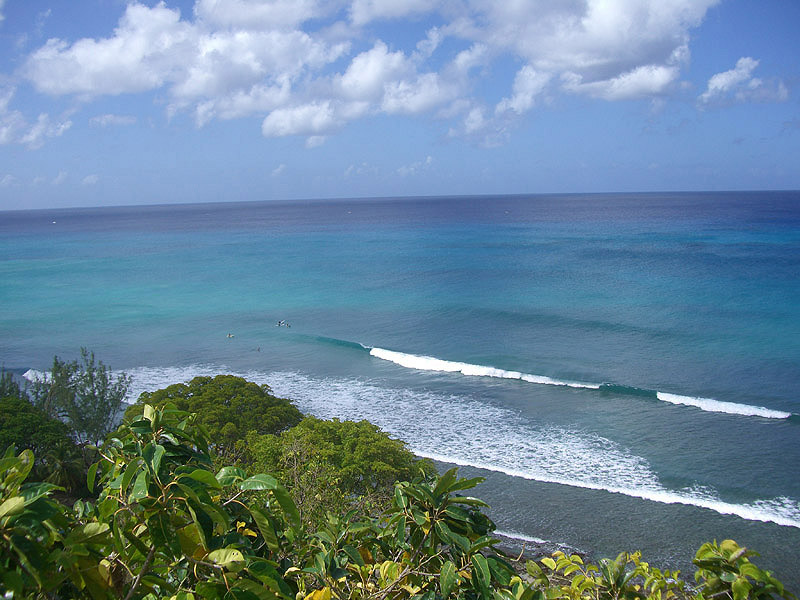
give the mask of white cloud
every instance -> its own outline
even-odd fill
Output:
[[[180,21],[179,11],[168,9],[162,2],[152,8],[137,3],[129,4],[112,37],[98,40],[82,39],[69,46],[64,40],[52,39],[30,56],[23,70],[38,90],[51,94],[84,94],[90,96],[106,94],[134,93],[157,88],[164,84],[182,64],[186,63],[193,51],[193,32],[190,26]]]
[[[339,124],[330,101],[318,103],[312,103],[291,107],[277,109],[269,114],[262,123],[262,132],[265,137],[278,137],[292,135],[317,135],[329,132],[336,128]]]
[[[131,115],[125,115],[106,114],[93,117],[89,120],[90,125],[104,127],[134,125],[137,121],[136,117]]]
[[[612,101],[635,98],[658,98],[680,87],[681,70],[689,58],[689,32],[719,0],[450,0],[195,0],[192,12],[183,15],[163,1],[149,5],[133,0],[128,3],[115,29],[106,37],[69,40],[52,39],[28,56],[21,71],[39,92],[88,100],[101,95],[154,92],[170,117],[185,111],[200,127],[213,120],[259,116],[264,136],[304,135],[309,149],[350,121],[378,113],[432,116],[460,120],[450,131],[470,136],[489,131],[498,140],[515,118],[531,111],[546,93],[580,94]],[[0,112],[0,141],[27,139],[32,148],[59,131],[58,124],[27,125],[22,115],[5,107]],[[749,75],[731,94],[752,99],[788,96],[784,84],[767,84]],[[489,91],[479,81],[488,74],[506,74],[492,63],[511,60],[523,64],[512,80],[500,81]],[[392,19],[405,19],[402,35],[383,40],[369,24]],[[123,117],[104,115],[90,120],[92,125],[121,125]],[[708,99],[723,95],[709,82]]]
[[[516,74],[513,86],[513,95],[509,98],[505,98],[499,102],[496,108],[496,113],[500,114],[506,112],[511,111],[517,114],[522,114],[528,111],[533,107],[535,100],[545,89],[551,77],[549,73],[539,73],[528,64],[521,69]]]
[[[397,169],[398,174],[402,176],[408,176],[416,174],[423,170],[429,168],[433,163],[433,159],[429,154],[424,161],[417,161],[409,165],[402,166]]]
[[[37,122],[30,127],[17,141],[22,144],[26,145],[32,149],[40,148],[44,143],[47,138],[59,137],[72,126],[72,122],[69,120],[53,123],[48,115],[43,113],[39,115]]]
[[[759,65],[759,61],[750,57],[741,57],[733,69],[716,74],[710,78],[705,92],[698,97],[698,101],[702,104],[707,104],[724,101],[732,98],[741,102],[756,101],[754,102],[785,101],[788,97],[788,91],[781,80],[768,85],[760,79],[752,76],[755,69]]]
[[[81,184],[85,186],[89,186],[96,185],[99,181],[99,175],[95,174],[90,174],[83,178]]]
[[[411,68],[402,52],[389,52],[385,43],[377,42],[373,48],[356,56],[352,61],[345,72],[338,80],[338,85],[344,95],[348,97],[363,99],[378,98],[383,94],[384,88],[389,82],[409,72]]]
[[[350,10],[350,16],[353,23],[357,25],[364,25],[373,20],[386,19],[394,19],[432,11],[435,7],[436,3],[430,0],[353,0]]]
[[[52,181],[52,185],[57,186],[62,184],[67,181],[68,176],[68,172],[61,170],[57,175]]]
[[[0,187],[12,187],[18,183],[18,179],[14,176],[10,174],[5,174],[0,180]]]
[[[251,29],[272,28],[276,27],[289,28],[295,27],[309,19],[323,17],[332,4],[328,2],[318,2],[314,0],[198,0],[195,5],[194,12],[196,16],[207,24],[226,28]]]
[[[0,0],[0,22],[1,24],[4,19],[5,18],[3,12],[5,0]]]
[[[425,112],[452,99],[457,95],[458,91],[455,87],[443,81],[437,73],[425,73],[412,80],[395,81],[387,84],[383,101],[381,106],[384,111],[391,114],[416,114]]]
[[[676,67],[660,65],[645,65],[607,80],[584,83],[580,75],[573,73],[567,73],[563,76],[564,88],[576,93],[583,93],[607,100],[620,100],[653,97],[666,92],[675,82],[679,75],[679,71]]]
[[[282,163],[276,167],[272,170],[271,175],[272,177],[276,177],[280,175],[285,171],[286,167],[286,165]]]
[[[324,144],[327,139],[326,136],[315,135],[313,136],[309,136],[306,140],[305,146],[310,149],[313,148],[318,147]]]

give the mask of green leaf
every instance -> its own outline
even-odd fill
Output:
[[[98,462],[91,465],[88,470],[87,475],[87,488],[90,492],[94,492],[94,485],[98,468],[99,468],[99,462]]]
[[[222,486],[212,472],[202,469],[195,469],[195,470],[180,477],[188,477],[215,489],[222,489]]]
[[[0,504],[0,518],[22,513],[24,511],[25,503],[24,499],[19,496],[14,496]]]
[[[296,526],[299,526],[301,521],[299,512],[293,500],[285,488],[279,484],[272,491],[272,492],[280,505],[284,513],[289,519],[290,523]]]
[[[174,528],[171,523],[168,515],[162,512],[158,512],[150,517],[147,521],[147,525],[151,538],[153,544],[160,550],[174,557],[181,555],[181,550],[178,538]]]
[[[550,570],[555,571],[556,569],[556,563],[554,559],[549,557],[545,557],[540,560],[540,562],[549,568]]]
[[[248,508],[255,521],[258,528],[267,545],[271,550],[276,552],[280,550],[280,546],[276,532],[266,514],[258,508],[254,506],[249,506]]]
[[[134,476],[138,471],[142,463],[143,462],[138,457],[132,460],[126,469],[122,478],[120,486],[120,489],[124,494],[127,489],[130,483]]]
[[[279,484],[275,478],[266,474],[257,474],[239,483],[239,488],[242,490],[274,490]]]
[[[746,600],[752,587],[749,581],[744,577],[739,577],[732,583],[731,588],[733,592],[733,600]]]
[[[451,561],[446,561],[442,566],[440,573],[440,586],[442,597],[444,598],[448,598],[458,578],[455,566]]]
[[[267,561],[263,559],[257,559],[251,558],[246,570],[252,575],[264,583],[276,594],[283,597],[286,600],[294,600],[295,594],[280,575],[276,569]]]
[[[134,503],[148,496],[149,477],[149,473],[145,470],[141,470],[135,480],[128,502]]]
[[[473,573],[476,575],[478,582],[483,589],[488,589],[490,584],[491,575],[488,563],[485,557],[480,554],[476,554],[471,557],[471,561],[473,565]]]
[[[237,480],[242,480],[247,476],[244,470],[238,467],[230,466],[226,466],[221,468],[216,477],[221,486],[226,486],[233,485]]]
[[[351,561],[360,566],[365,566],[363,558],[360,554],[356,548],[351,545],[344,545],[342,549],[347,555]]]
[[[234,585],[232,591],[241,589],[252,594],[258,598],[258,600],[274,600],[279,597],[269,589],[250,580],[244,579],[238,579]]]
[[[207,558],[212,562],[234,572],[241,570],[245,565],[245,560],[243,554],[238,550],[234,548],[222,548],[209,553]]]
[[[442,494],[450,491],[450,486],[457,480],[457,467],[453,467],[440,477],[433,491],[433,494],[436,498]]]
[[[483,501],[477,498],[465,496],[455,496],[450,498],[450,503],[463,504],[480,507],[488,507],[489,505]]]

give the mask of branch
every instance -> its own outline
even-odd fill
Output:
[[[134,592],[140,583],[143,576],[147,571],[153,559],[156,550],[156,546],[152,546],[140,571],[133,583],[129,591],[124,600],[130,600]]]

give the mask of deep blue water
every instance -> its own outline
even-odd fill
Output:
[[[246,203],[0,212],[0,362],[10,369],[46,369],[54,354],[73,359],[85,345],[107,364],[134,375],[134,394],[206,373],[233,372],[267,384],[320,417],[367,418],[408,443],[415,452],[487,477],[478,492],[492,503],[492,515],[504,532],[565,543],[600,556],[640,547],[651,562],[683,565],[702,541],[731,537],[760,551],[769,565],[798,590],[800,573],[800,400],[800,192],[517,196]]]

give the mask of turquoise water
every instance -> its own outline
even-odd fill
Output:
[[[0,213],[0,362],[20,372],[47,367],[54,354],[71,359],[86,345],[108,364],[134,375],[134,394],[205,373],[234,372],[268,384],[306,411],[322,417],[367,418],[408,443],[415,452],[487,477],[481,489],[501,530],[523,539],[545,539],[603,556],[640,547],[653,563],[683,562],[704,540],[731,537],[760,551],[770,565],[798,590],[800,555],[800,408],[796,389],[800,372],[800,192],[769,193],[521,196],[163,206]]]

